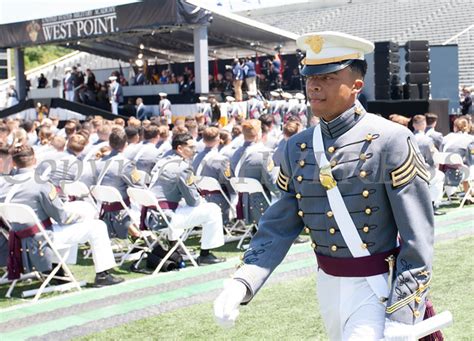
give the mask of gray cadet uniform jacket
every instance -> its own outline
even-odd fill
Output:
[[[49,177],[49,181],[53,183],[56,187],[60,186],[61,181],[72,182],[77,180],[82,175],[83,171],[83,165],[82,161],[77,158],[72,152],[65,150],[67,151],[62,152],[58,152],[53,155],[52,154],[52,158],[45,159],[40,163],[36,172],[39,174],[42,174],[50,169]]]
[[[231,186],[229,181],[231,174],[229,159],[220,153],[217,148],[213,149],[206,147],[203,151],[197,154],[194,159],[192,164],[194,171],[197,176],[204,176],[213,178],[217,180],[221,186],[224,192],[228,195],[231,191]],[[224,223],[227,223],[229,219],[229,205],[222,195],[219,193],[201,193],[202,196],[209,202],[215,203],[220,206],[223,213]]]
[[[55,186],[49,182],[41,182],[35,181],[34,172],[33,168],[21,169],[12,177],[11,181],[4,179],[6,186],[2,186],[2,193],[0,201],[4,202],[10,190],[15,191],[9,203],[25,204],[32,208],[41,222],[51,218],[60,225],[65,225],[77,222],[80,218],[75,214],[69,214],[64,210],[62,202],[57,193]],[[22,249],[23,249],[22,255],[23,271],[27,273],[35,270],[41,272],[51,270],[54,258],[52,250],[48,247],[43,237],[38,232],[36,235],[21,240]],[[16,224],[12,224],[12,228],[16,231],[21,230],[29,226]],[[47,235],[54,241],[53,234],[50,230]]]
[[[427,136],[432,139],[433,142],[435,146],[438,151],[441,151],[441,147],[443,139],[443,135],[442,133],[437,131],[433,128],[427,128],[425,132],[426,136]]]
[[[96,184],[103,172],[106,171],[100,184],[106,186],[112,186],[118,190],[126,204],[128,203],[128,196],[126,191],[128,187],[132,187],[142,185],[140,176],[137,172],[136,168],[133,162],[124,157],[123,153],[119,153],[116,151],[112,151],[109,155],[105,156],[99,161],[97,161],[95,174],[96,176]],[[101,215],[101,219],[107,224],[109,235],[112,239],[114,237],[123,239],[127,237],[128,229],[130,222],[130,217],[126,214],[125,210],[118,210],[116,211],[105,212]]]
[[[397,233],[401,234],[401,248],[397,260],[392,288],[388,298],[386,312],[388,318],[405,323],[412,324],[423,319],[427,291],[431,277],[434,233],[434,219],[428,187],[428,174],[419,155],[414,137],[409,130],[375,115],[366,113],[363,108],[354,106],[329,123],[320,122],[326,155],[332,166],[332,172],[345,203],[363,242],[361,247],[366,248],[373,255],[394,249],[397,245]],[[310,234],[315,252],[324,256],[339,258],[352,258],[332,213],[325,190],[319,180],[319,170],[314,157],[312,139],[314,128],[310,128],[290,138],[286,147],[277,183],[283,193],[281,199],[270,207],[261,219],[258,230],[244,256],[243,264],[234,276],[248,287],[250,294],[243,301],[248,302],[257,292],[277,265],[282,261],[294,240],[303,229]]]
[[[268,192],[279,192],[276,183],[276,170],[272,158],[272,151],[264,146],[263,144],[246,141],[243,146],[236,150],[230,161],[231,170],[235,177],[246,177],[258,180],[262,185],[268,196],[271,194]],[[243,217],[247,223],[258,223],[263,213],[269,206],[261,193],[254,193],[249,196],[245,192],[242,197],[242,201]],[[236,169],[239,164],[240,161],[240,169]]]
[[[155,168],[157,173],[154,176],[150,185],[150,189],[159,201],[167,201],[173,203],[178,203],[183,199],[188,206],[198,206],[201,201],[201,197],[194,182],[195,178],[192,167],[189,162],[185,160],[173,150],[169,154],[160,160]],[[147,215],[146,223],[149,228],[156,229],[166,226],[164,221],[154,213]],[[163,209],[164,213],[169,216],[172,211],[171,209]]]
[[[415,135],[415,139],[419,148],[421,154],[430,173],[434,174],[435,169],[433,169],[434,165],[433,155],[436,151],[434,144],[431,138],[430,138],[423,133],[416,133]]]

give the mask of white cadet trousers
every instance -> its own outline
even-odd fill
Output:
[[[169,235],[169,241],[176,241],[180,235],[181,236],[185,229],[191,228],[195,226],[202,226],[201,249],[207,250],[216,248],[224,245],[224,240],[222,216],[220,207],[214,203],[202,202],[197,206],[179,206],[171,216]]]
[[[75,96],[74,90],[68,90],[70,91],[65,91],[65,99],[69,101],[74,101],[74,96],[75,98],[74,94]]]
[[[91,246],[94,264],[96,273],[111,269],[116,266],[116,264],[112,250],[106,224],[102,221],[94,219],[85,219],[84,221],[68,225],[63,225],[53,224],[53,240],[55,244],[72,246],[71,251],[77,250],[77,244],[88,242]]]
[[[347,340],[360,340],[366,341],[383,339],[385,320],[385,305],[380,302],[364,277],[338,277],[326,274],[323,270],[319,269],[317,275],[317,294],[321,313],[329,339],[334,341]]]
[[[113,114],[118,115],[118,107],[119,103],[115,102],[111,102],[111,111]]]
[[[445,177],[444,173],[438,170],[435,170],[434,176],[430,179],[429,184],[429,188],[431,199],[432,202],[437,203],[441,202],[443,194],[443,190]]]

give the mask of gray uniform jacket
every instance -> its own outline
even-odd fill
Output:
[[[279,192],[276,183],[276,177],[274,165],[272,158],[272,151],[260,143],[256,144],[253,142],[245,142],[242,147],[236,150],[230,161],[230,164],[233,175],[237,177],[246,177],[258,180],[263,186],[268,195],[272,192]],[[261,193],[253,193],[250,196],[244,193],[242,197],[242,202],[243,216],[248,223],[258,223],[263,213],[269,206]],[[236,169],[240,161],[241,165],[239,170]],[[252,152],[247,151],[248,148],[252,148]]]
[[[78,179],[82,175],[83,171],[83,163],[71,152],[66,150],[66,151],[53,154],[48,159],[44,159],[38,166],[37,173],[42,174],[50,168],[49,179],[56,187],[59,187],[61,181],[72,182]]]
[[[173,151],[159,161],[156,167],[157,175],[156,182],[153,178],[150,189],[158,200],[163,200],[174,203],[178,203],[183,199],[188,206],[198,206],[201,201],[201,197],[194,182],[195,178],[191,164]],[[162,227],[164,223],[161,219],[154,214],[149,214],[146,220],[148,227],[155,229]],[[170,209],[163,209],[164,213],[169,215]]]
[[[354,106],[327,124],[321,120],[321,127],[326,155],[332,166],[332,172],[345,203],[363,242],[363,247],[373,254],[389,251],[396,247],[398,232],[401,239],[401,248],[397,260],[392,288],[387,301],[387,317],[396,321],[411,324],[422,320],[425,308],[425,298],[431,277],[434,233],[434,221],[428,185],[428,174],[420,158],[413,134],[407,129],[375,115],[366,113],[363,108]],[[310,234],[315,252],[325,256],[340,258],[352,257],[336,223],[327,198],[326,191],[319,181],[319,168],[316,163],[313,151],[312,138],[314,128],[310,128],[290,138],[286,147],[277,183],[283,192],[283,196],[266,211],[260,222],[258,230],[244,256],[244,264],[233,276],[244,283],[249,289],[245,301],[249,301],[257,292],[277,265],[282,261],[294,240],[303,229]],[[415,291],[419,297],[412,295]]]
[[[105,156],[99,161],[96,164],[95,176],[96,176],[95,184],[105,170],[105,174],[99,185],[111,186],[117,189],[121,194],[123,199],[126,200],[128,196],[126,191],[128,187],[132,187],[142,185],[140,175],[136,172],[136,168],[133,162],[127,159],[123,154],[113,150],[109,155]],[[126,238],[130,221],[130,217],[126,214],[124,209],[119,211],[109,212],[105,212],[101,219],[107,224],[109,235],[112,239],[114,237],[121,238]]]
[[[416,133],[415,135],[415,139],[418,145],[421,155],[422,155],[427,167],[430,171],[434,171],[433,167],[434,167],[433,155],[436,151],[434,144],[432,139],[428,137],[423,133]]]
[[[433,128],[427,128],[426,132],[424,133],[430,138],[431,138],[437,150],[441,151],[441,146],[443,139],[443,135],[442,133],[437,131]]]
[[[63,203],[57,193],[55,186],[49,182],[41,182],[35,181],[34,172],[33,168],[18,170],[17,174],[12,177],[11,181],[5,180],[0,201],[4,202],[9,191],[13,190],[14,194],[9,202],[23,204],[30,206],[36,214],[41,222],[45,221],[47,218],[51,218],[60,225],[65,225],[74,223],[79,220],[79,216],[66,213],[63,207]],[[47,245],[43,237],[39,233],[31,237],[20,240],[23,248],[22,259],[25,274],[32,271],[38,271],[42,272],[52,269],[51,265],[54,259],[52,250]],[[16,231],[21,230],[29,226],[16,224],[12,224],[12,228]],[[49,232],[49,237],[54,240],[52,232]]]
[[[194,171],[197,176],[204,176],[211,177],[217,180],[225,193],[229,194],[231,191],[231,186],[229,181],[231,174],[229,159],[223,155],[219,153],[216,148],[210,155],[209,153],[213,150],[207,146],[203,151],[197,154],[192,163]],[[223,213],[224,223],[228,222],[229,207],[228,203],[220,193],[210,193],[203,195],[207,201],[215,203],[220,206]],[[198,173],[199,169],[201,173]]]

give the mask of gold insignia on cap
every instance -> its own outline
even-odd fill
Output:
[[[323,37],[316,35],[315,36],[311,36],[306,38],[304,42],[309,45],[312,51],[317,54],[321,52],[324,41]]]
[[[130,174],[132,182],[135,184],[140,182],[141,178],[140,172],[136,169],[138,168],[134,168]]]
[[[273,159],[270,158],[268,163],[267,166],[267,171],[270,172],[274,169],[275,165]]]
[[[415,148],[412,143],[410,138],[407,139],[408,147],[408,155],[404,162],[397,168],[390,172],[392,183],[393,188],[397,188],[401,187],[410,182],[417,176],[428,183],[430,177],[429,173],[426,169],[424,163],[416,152]]]
[[[186,180],[186,185],[191,186],[194,182],[194,177],[193,173],[190,173]]]
[[[289,177],[284,174],[281,168],[280,169],[279,174],[277,180],[277,186],[282,190],[288,192],[289,182]]]
[[[52,184],[50,184],[51,188],[50,187],[50,191],[48,195],[50,200],[53,201],[57,196],[57,192],[56,187]]]

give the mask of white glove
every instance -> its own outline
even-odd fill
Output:
[[[236,320],[239,314],[238,308],[245,296],[247,292],[247,288],[242,282],[232,279],[225,279],[224,282],[224,289],[214,302],[214,315],[216,323],[222,327],[227,328],[234,326]]]
[[[385,324],[384,335],[385,341],[416,341],[414,334],[413,326],[401,322],[393,321],[389,319],[385,319]]]

